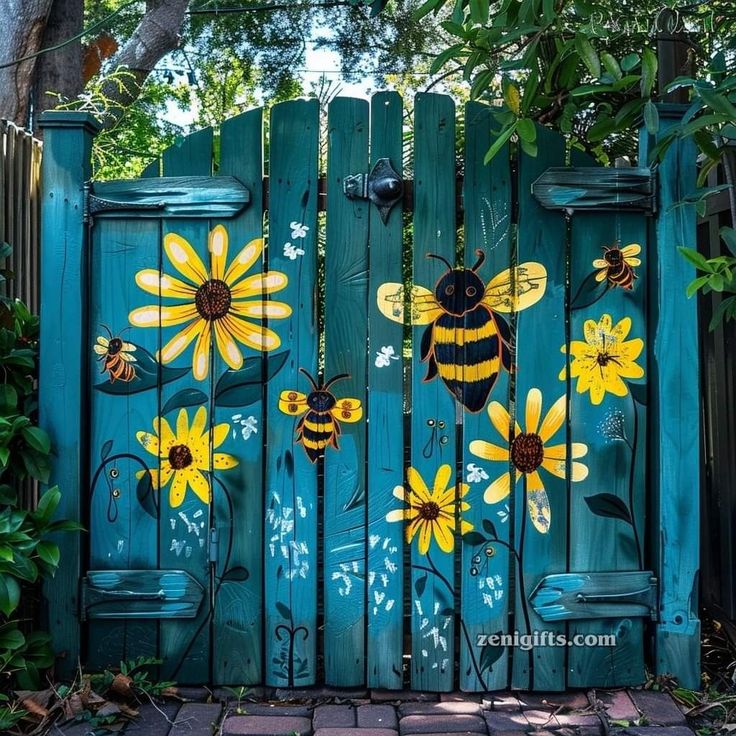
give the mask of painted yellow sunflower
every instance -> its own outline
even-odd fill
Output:
[[[431,492],[418,471],[412,467],[407,470],[409,489],[407,494],[403,486],[396,486],[392,492],[395,497],[409,505],[405,508],[392,510],[386,516],[387,521],[392,522],[405,520],[409,522],[406,527],[406,540],[409,545],[418,533],[419,539],[419,554],[427,555],[433,537],[443,552],[450,553],[454,551],[454,534],[456,526],[456,487],[452,480],[452,467],[448,464],[443,464],[437,471]],[[473,524],[461,519],[460,526],[461,535],[473,529]],[[467,494],[469,487],[466,483],[460,483],[458,492],[461,499]],[[470,507],[467,502],[460,501],[459,512],[466,512]]]
[[[136,274],[136,284],[149,294],[183,300],[183,305],[150,305],[133,310],[128,317],[132,325],[143,327],[163,327],[187,324],[159,352],[158,358],[163,364],[173,361],[196,339],[193,355],[193,375],[198,380],[204,380],[208,375],[213,332],[219,353],[230,368],[239,369],[244,364],[239,342],[257,351],[271,351],[280,346],[280,339],[276,333],[259,323],[264,319],[284,319],[292,314],[291,306],[281,302],[264,300],[264,296],[282,290],[288,283],[287,275],[277,271],[259,273],[243,278],[260,257],[263,247],[262,239],[252,240],[239,252],[227,268],[228,236],[224,226],[218,225],[209,233],[208,244],[211,260],[211,270],[207,269],[189,242],[174,232],[164,237],[164,248],[169,260],[186,282],[153,269],[144,269]]]
[[[204,473],[210,472],[212,464],[216,470],[228,470],[238,465],[238,460],[229,454],[210,451],[210,445],[215,449],[225,441],[230,428],[227,423],[222,423],[208,430],[206,409],[201,406],[196,412],[190,427],[187,411],[182,408],[179,412],[174,433],[165,417],[156,417],[153,422],[154,433],[140,431],[135,435],[142,446],[159,459],[159,469],[150,469],[154,488],[161,490],[171,481],[169,493],[170,506],[174,509],[183,503],[188,486],[201,501],[208,504],[211,496],[210,483]],[[144,472],[138,472],[137,477],[141,477]]]
[[[626,341],[633,321],[628,317],[623,318],[614,327],[610,314],[603,314],[598,323],[593,320],[586,320],[584,324],[584,341],[573,340],[570,344],[570,375],[573,379],[577,378],[577,393],[583,393],[589,390],[591,402],[596,406],[602,402],[607,391],[618,397],[627,395],[629,389],[625,379],[638,379],[644,377],[644,369],[635,362],[643,350],[644,343],[641,337]],[[567,375],[565,366],[560,373],[559,378],[564,381]],[[566,346],[562,346],[561,351],[566,353]]]
[[[562,395],[549,409],[540,424],[542,413],[542,393],[537,387],[528,391],[525,409],[525,429],[515,423],[513,440],[510,433],[511,427],[509,412],[499,403],[494,401],[489,404],[487,410],[492,423],[508,446],[502,447],[480,439],[470,442],[469,451],[481,459],[503,462],[507,464],[510,460],[516,471],[515,475],[517,483],[522,476],[526,477],[527,506],[531,521],[539,532],[548,533],[551,522],[551,511],[547,495],[539,469],[543,468],[550,473],[560,478],[566,478],[566,462],[567,448],[564,442],[554,445],[547,444],[563,425],[566,415],[566,396]],[[509,496],[511,488],[511,473],[508,469],[492,482],[484,492],[484,502],[491,504],[499,503]],[[581,481],[589,475],[587,466],[576,460],[587,455],[588,448],[584,443],[571,444],[572,467],[572,481]]]

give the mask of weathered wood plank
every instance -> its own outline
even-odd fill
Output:
[[[681,206],[680,201],[694,190],[696,150],[691,138],[675,141],[659,166],[659,211],[654,227],[656,240],[649,272],[650,284],[649,336],[650,352],[650,478],[653,496],[653,528],[657,531],[651,545],[655,569],[661,582],[660,617],[655,636],[655,671],[659,674],[674,673],[683,687],[698,688],[700,680],[700,622],[698,618],[699,508],[698,494],[693,491],[700,486],[700,432],[697,303],[686,299],[685,288],[694,276],[694,268],[675,250],[678,245],[695,246],[695,211],[692,205]],[[684,113],[682,107],[661,105],[659,136],[665,135]],[[643,133],[640,144],[640,158],[645,161],[654,143]]]
[[[238,459],[238,467],[227,471],[215,471],[215,525],[219,532],[220,557],[217,568],[214,595],[214,612],[213,667],[215,683],[255,685],[262,683],[263,625],[262,563],[263,559],[263,457],[264,448],[263,393],[261,386],[220,408],[215,389],[215,421],[231,423],[231,429],[226,440],[218,450],[232,455]],[[263,236],[262,180],[263,114],[259,107],[223,123],[220,136],[221,154],[219,173],[238,177],[252,193],[251,205],[235,219],[225,223],[229,239],[228,263],[232,262],[247,244]],[[264,379],[264,354],[240,344],[244,359],[244,369],[254,364],[256,377]],[[218,351],[215,356],[215,375],[219,379],[229,368]],[[245,277],[265,270],[262,253]],[[262,290],[255,298],[262,299],[266,296]]]
[[[532,434],[543,439],[543,448],[565,446],[567,439],[567,426],[557,410],[548,415],[553,406],[564,411],[556,401],[565,401],[565,386],[551,362],[566,342],[566,266],[568,258],[565,220],[561,214],[544,210],[531,196],[531,184],[546,168],[564,163],[565,143],[564,138],[539,126],[537,130],[538,156],[519,155],[519,214],[517,263],[540,262],[547,271],[546,291],[541,300],[516,314],[516,363],[515,402],[510,429],[514,432],[511,455],[516,469],[516,483],[510,481],[515,498],[515,547],[519,556],[515,628],[531,635],[535,630],[565,633],[565,624],[543,624],[528,603],[528,596],[544,574],[566,571],[567,567],[567,507],[568,483],[545,468],[537,466],[537,460],[527,463],[522,461],[522,445],[513,445],[517,435]],[[513,653],[512,687],[535,690],[562,690],[565,686],[565,653],[562,647],[541,646],[527,651],[516,649]]]
[[[330,390],[341,407],[347,399],[354,408],[356,399],[365,408],[366,398],[368,320],[367,316],[368,250],[369,201],[351,200],[342,194],[343,178],[368,168],[369,106],[365,100],[338,97],[329,105],[328,122],[327,217],[325,259],[325,382],[340,374],[348,375]],[[356,423],[351,409],[331,413],[340,424],[341,436],[335,437],[340,449],[327,447],[324,462],[323,543],[324,554],[325,680],[329,685],[352,686],[365,683],[366,570],[367,530],[366,495],[366,425],[362,409]]]
[[[387,511],[396,503],[392,490],[404,482],[403,347],[403,326],[384,317],[378,308],[377,297],[378,286],[387,282],[402,283],[402,207],[399,203],[392,211],[385,226],[374,206],[369,211],[370,230],[368,310],[369,318],[368,399],[368,448],[369,456],[367,486],[368,530],[368,577],[367,684],[371,687],[398,689],[402,688],[403,620],[403,534],[400,525],[386,521]],[[388,157],[399,176],[402,172],[402,99],[396,92],[374,94],[371,103],[371,167],[378,158]]]
[[[265,679],[268,685],[305,685],[313,683],[317,675],[316,652],[317,628],[317,468],[306,455],[303,447],[295,442],[298,419],[279,411],[279,396],[283,391],[308,394],[311,388],[300,367],[316,376],[318,352],[316,295],[319,110],[317,100],[283,102],[272,109],[270,131],[269,268],[287,275],[288,284],[276,297],[290,305],[293,313],[278,327],[289,355],[283,368],[267,385],[267,406],[268,450],[266,462],[264,563],[266,664]]]
[[[87,391],[86,364],[86,285],[87,253],[82,215],[83,205],[83,183],[91,174],[91,143],[98,126],[91,114],[49,111],[40,119],[45,131],[45,153],[43,161],[43,224],[41,248],[44,266],[43,271],[40,374],[39,383],[39,423],[49,434],[55,454],[49,484],[64,488],[58,510],[60,518],[81,519],[79,489],[87,487],[87,479],[85,395]],[[64,550],[56,575],[44,584],[53,650],[63,657],[55,668],[59,676],[70,678],[76,670],[80,649],[80,633],[78,621],[78,583],[81,572],[81,534],[68,534],[58,541]]]
[[[415,104],[415,170],[413,280],[415,284],[431,291],[447,269],[444,264],[426,256],[432,254],[443,257],[452,266],[455,262],[456,236],[455,211],[455,112],[453,100],[445,95],[419,94]],[[452,690],[453,684],[455,602],[457,593],[454,569],[455,549],[454,540],[446,541],[444,551],[430,532],[430,524],[425,518],[422,531],[417,533],[411,545],[412,583],[412,661],[411,684],[414,689],[438,691]],[[440,500],[443,490],[455,487],[456,401],[439,377],[425,382],[428,365],[420,360],[423,337],[433,326],[419,325],[412,330],[411,466],[414,470],[405,485],[407,501],[430,502],[426,488],[431,492],[437,478],[442,486],[433,497]],[[428,547],[420,549],[421,540],[431,536]],[[455,514],[455,499],[451,497],[451,516]]]
[[[511,176],[508,145],[504,147],[487,166],[483,158],[493,139],[491,132],[494,126],[491,107],[477,103],[467,103],[465,110],[465,176],[464,180],[465,234],[464,265],[471,269],[479,258],[477,250],[482,250],[485,260],[478,273],[484,283],[511,266]],[[461,588],[460,687],[467,691],[505,689],[508,675],[508,655],[506,650],[484,652],[476,643],[477,635],[504,631],[508,623],[509,592],[513,589],[509,577],[516,572],[506,546],[490,543],[462,544]],[[463,516],[487,540],[495,536],[505,544],[509,544],[509,498],[491,504],[484,502],[484,493],[498,475],[508,471],[508,463],[489,462],[470,452],[469,445],[476,438],[497,442],[486,410],[475,413],[465,412],[463,416],[463,478],[470,488],[466,500],[471,507]],[[508,372],[501,368],[490,398],[508,407],[510,385]],[[462,351],[465,364],[476,362],[479,357],[470,347]]]

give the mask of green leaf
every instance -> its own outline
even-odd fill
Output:
[[[0,389],[0,411],[8,414],[16,410],[18,403],[18,397],[17,392],[13,386],[4,383]]]
[[[0,650],[19,650],[25,645],[26,641],[25,637],[19,629],[15,628],[9,628],[3,627],[3,631],[0,631]]]
[[[516,129],[516,123],[515,123],[503,130],[492,144],[484,157],[484,165],[489,163],[511,137]]]
[[[480,532],[476,531],[469,531],[462,535],[463,543],[467,544],[471,546],[477,546],[486,543],[488,540]]]
[[[176,409],[201,405],[206,404],[208,400],[208,396],[200,390],[192,388],[186,388],[179,391],[168,399],[162,408],[160,412],[162,416]]]
[[[517,116],[519,115],[520,107],[520,94],[518,88],[511,83],[504,84],[503,95],[504,100],[508,108]]]
[[[659,117],[656,105],[649,99],[644,106],[643,111],[644,122],[648,133],[654,136],[659,130]]]
[[[34,516],[38,519],[45,521],[50,521],[56,511],[61,499],[61,491],[55,486],[46,491],[41,497],[37,506]]]
[[[446,0],[426,0],[421,6],[414,11],[414,18],[418,20],[424,17],[430,13],[437,10],[440,6],[444,4]]]
[[[653,50],[648,47],[644,47],[642,54],[642,71],[640,85],[641,95],[646,98],[650,97],[652,92],[657,73],[658,64],[656,55]]]
[[[632,522],[631,515],[628,507],[624,501],[614,494],[606,493],[601,493],[593,496],[584,497],[585,502],[593,513],[599,516],[619,519],[631,524]]]
[[[430,74],[436,74],[450,59],[455,57],[457,54],[465,49],[465,43],[457,43],[445,49],[434,58],[430,67]]]
[[[632,70],[639,64],[640,60],[640,56],[635,53],[629,53],[622,58],[620,64],[623,71],[628,72]]]
[[[479,665],[481,672],[491,672],[493,664],[502,656],[504,649],[501,645],[494,645],[486,644],[482,649]],[[496,636],[500,636],[503,632],[499,630],[496,634]]]
[[[215,404],[220,407],[235,407],[242,408],[251,404],[261,397],[263,384],[271,379],[281,370],[291,351],[285,351],[269,357],[265,359],[265,371],[263,362],[260,357],[249,358],[244,361],[244,367],[236,371],[230,370],[224,372],[218,381],[215,388]]]
[[[414,586],[417,597],[421,598],[426,588],[427,580],[428,576],[426,572],[425,574],[415,580]]]
[[[52,568],[57,568],[60,560],[60,553],[58,545],[54,543],[42,540],[37,545],[36,550],[41,560],[47,565]]]
[[[700,289],[708,283],[710,276],[702,276],[697,278],[692,281],[688,285],[686,289],[686,297],[691,298]]]
[[[473,23],[481,25],[485,25],[488,21],[489,11],[489,0],[470,0],[470,18]]]
[[[601,53],[601,60],[604,66],[613,79],[620,80],[623,76],[621,68],[618,62],[613,55],[607,52]]]
[[[731,254],[736,258],[736,228],[725,226],[720,228],[719,233],[722,239],[728,248]]]
[[[578,34],[575,38],[575,45],[579,55],[592,77],[596,79],[600,78],[601,74],[601,63],[597,53],[589,40],[585,36]]]
[[[32,427],[27,427],[22,430],[22,435],[25,441],[34,449],[43,454],[49,454],[51,449],[50,444],[50,440],[46,432],[39,428],[31,426]]]
[[[532,143],[536,140],[537,135],[536,126],[532,120],[525,118],[519,120],[517,124],[517,132],[521,140]]]
[[[20,601],[20,587],[17,581],[12,577],[8,575],[0,573],[0,611],[8,618],[18,606]]]
[[[736,107],[728,100],[726,96],[715,92],[712,88],[699,86],[695,88],[697,93],[706,105],[711,108],[714,112],[725,114],[732,120],[736,119]]]
[[[679,252],[699,270],[707,271],[711,270],[706,258],[700,253],[694,249],[681,246],[678,248]]]
[[[490,535],[495,538],[497,534],[495,526],[491,520],[487,519],[483,519],[482,524],[484,530]]]

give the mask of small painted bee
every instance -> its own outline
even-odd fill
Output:
[[[328,390],[337,381],[349,378],[349,374],[339,374],[320,386],[305,369],[298,369],[307,377],[313,389],[308,395],[292,390],[281,391],[278,408],[287,415],[296,416],[306,413],[299,421],[296,430],[296,442],[301,442],[309,459],[313,463],[324,454],[326,446],[330,445],[339,450],[338,438],[341,432],[340,421],[351,423],[359,421],[363,414],[361,402],[355,398],[338,399]]]
[[[523,310],[540,300],[545,293],[547,274],[543,265],[535,262],[526,262],[497,274],[486,286],[476,273],[486,259],[482,250],[476,250],[478,260],[472,268],[454,268],[443,258],[432,253],[427,256],[442,261],[448,269],[437,282],[433,292],[421,286],[412,286],[410,295],[411,323],[415,325],[428,324],[421,341],[421,360],[429,362],[425,381],[430,381],[438,375],[451,393],[469,412],[477,413],[484,407],[502,368],[510,372],[512,368],[511,348],[513,340],[509,326],[499,313]],[[403,284],[387,283],[378,287],[377,300],[380,311],[391,320],[404,323]]]
[[[633,243],[620,248],[617,242],[611,246],[602,246],[604,251],[603,258],[593,260],[593,268],[600,269],[596,275],[596,281],[601,282],[605,280],[612,286],[617,286],[629,290],[633,289],[634,280],[638,278],[633,268],[641,264],[641,260],[636,257],[641,251],[641,245]]]
[[[101,373],[108,372],[110,379],[112,384],[117,380],[124,382],[130,382],[136,378],[135,363],[136,359],[131,353],[136,352],[136,346],[123,341],[120,336],[113,336],[107,325],[101,325],[107,332],[109,337],[98,336],[96,343],[93,347],[94,352],[100,356],[98,360],[103,362]]]

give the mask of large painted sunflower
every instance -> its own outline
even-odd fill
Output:
[[[633,321],[628,317],[623,318],[614,326],[610,315],[604,313],[597,324],[593,319],[584,322],[584,341],[571,340],[569,351],[571,356],[570,371],[571,378],[577,378],[577,393],[589,392],[591,402],[595,405],[601,404],[607,391],[616,396],[625,396],[628,392],[628,385],[623,379],[638,379],[644,377],[644,369],[635,362],[643,350],[644,343],[641,337],[626,341]],[[565,366],[558,377],[564,381],[567,375]],[[562,346],[561,351],[566,353],[566,346]]]
[[[190,427],[187,411],[183,408],[178,413],[175,432],[164,417],[158,417],[153,420],[153,433],[138,431],[136,436],[142,447],[159,459],[159,468],[149,470],[154,488],[161,490],[171,481],[169,492],[170,507],[175,508],[183,503],[188,486],[201,501],[208,504],[211,496],[210,483],[205,475],[213,466],[217,470],[228,470],[238,465],[238,460],[230,454],[210,452],[210,444],[214,450],[223,443],[228,435],[230,427],[227,423],[222,423],[208,430],[206,409],[201,406],[195,414]],[[139,472],[137,478],[144,474]]]
[[[566,412],[566,395],[561,396],[549,409],[540,424],[542,413],[542,393],[538,388],[531,388],[527,395],[525,411],[525,426],[524,430],[516,423],[512,439],[510,418],[506,409],[496,401],[490,403],[487,410],[492,423],[508,446],[502,447],[483,440],[475,440],[470,443],[469,451],[481,459],[503,462],[507,464],[510,460],[516,471],[516,482],[524,475],[526,479],[527,505],[531,521],[539,532],[548,533],[551,522],[551,510],[540,471],[540,467],[560,478],[566,478],[566,462],[567,448],[565,443],[553,445],[548,444],[564,423]],[[511,488],[511,472],[507,470],[499,476],[489,485],[484,494],[484,502],[491,504],[499,503],[509,496]],[[586,455],[588,449],[585,444],[573,442],[571,446],[572,465],[572,481],[581,481],[588,476],[588,467],[576,460]]]
[[[164,237],[164,248],[169,260],[186,282],[153,269],[144,269],[136,274],[136,282],[141,289],[153,295],[183,300],[183,305],[150,305],[133,310],[128,317],[132,325],[143,327],[164,327],[187,324],[160,350],[159,359],[163,364],[173,361],[196,339],[193,355],[193,374],[196,380],[204,380],[208,375],[210,359],[210,346],[213,334],[219,353],[230,368],[239,369],[244,364],[239,342],[257,351],[272,351],[280,345],[280,339],[276,333],[259,323],[264,319],[280,319],[288,317],[292,311],[290,306],[281,302],[263,300],[264,296],[282,290],[288,283],[287,275],[277,271],[259,273],[243,278],[260,256],[263,246],[262,239],[252,240],[239,252],[227,268],[228,236],[224,226],[218,225],[209,234],[208,244],[211,257],[211,271],[207,269],[189,242],[174,232]]]
[[[406,540],[409,545],[418,534],[419,554],[427,555],[433,537],[443,552],[450,553],[454,551],[454,534],[456,526],[456,487],[452,480],[452,467],[448,464],[443,464],[437,471],[431,492],[418,471],[412,467],[407,470],[409,489],[407,494],[403,486],[396,486],[392,492],[395,497],[409,505],[405,508],[392,510],[386,516],[387,521],[392,522],[405,520],[409,522],[406,527]],[[473,529],[473,524],[461,519],[460,526],[461,535]],[[459,486],[459,495],[461,499],[467,494],[469,486],[462,482]],[[466,501],[460,501],[459,512],[466,512],[470,507]]]

